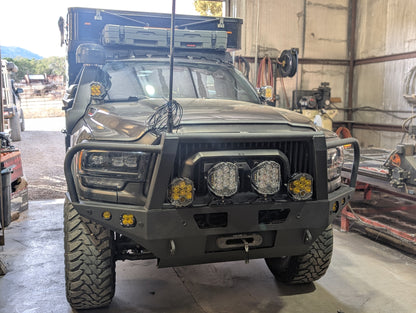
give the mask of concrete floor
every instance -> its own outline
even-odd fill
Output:
[[[335,228],[335,247],[331,266],[325,277],[314,283],[307,286],[286,286],[275,281],[266,266],[263,260],[253,260],[247,265],[242,262],[223,263],[165,269],[156,269],[155,261],[117,262],[117,291],[110,308],[88,312],[141,312],[188,312],[192,313],[247,312],[253,313],[264,312],[352,313],[359,312],[386,312],[414,313],[416,309],[416,258],[409,257],[400,252],[372,241],[355,233],[342,233]],[[0,278],[0,313],[21,313],[48,312],[59,313],[74,312],[66,302],[64,283],[63,237],[62,200],[31,201],[28,211],[6,229],[6,245],[0,248],[0,259],[6,264],[8,273]]]

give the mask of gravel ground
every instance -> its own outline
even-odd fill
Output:
[[[65,121],[63,117],[51,117],[47,118],[25,119],[26,129],[22,134],[22,140],[19,142],[13,142],[13,145],[20,149],[22,156],[23,170],[29,186],[29,200],[43,200],[63,198],[66,191],[66,185],[63,167],[65,154],[64,135],[60,132],[65,126]]]

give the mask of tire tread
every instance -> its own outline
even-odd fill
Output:
[[[66,288],[67,300],[74,309],[89,309],[107,306],[111,303],[115,290],[115,265],[114,254],[112,250],[112,243],[111,232],[100,225],[90,220],[80,216],[70,203],[65,202],[64,213],[65,253],[65,266]]]

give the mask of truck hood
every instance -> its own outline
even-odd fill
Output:
[[[179,128],[175,129],[176,133],[187,132],[251,132],[250,128],[255,132],[263,132],[272,125],[288,125],[303,130],[308,129],[316,132],[315,124],[306,117],[295,112],[270,106],[231,100],[205,99],[180,99],[179,102],[183,109],[183,114]],[[100,140],[110,139],[123,140],[135,140],[140,138],[149,131],[147,120],[167,100],[159,99],[146,99],[133,102],[111,102],[90,106],[85,116],[85,120],[95,139]]]

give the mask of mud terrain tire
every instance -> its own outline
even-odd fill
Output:
[[[70,203],[66,199],[64,207],[64,232],[65,254],[65,267],[66,289],[67,300],[74,309],[86,309],[97,308],[107,306],[111,303],[115,290],[115,264],[114,253],[112,247],[113,241],[111,232],[100,225],[90,220],[80,216]]]
[[[18,114],[17,113],[12,117],[10,119],[10,125],[11,133],[10,137],[12,141],[17,142],[17,141],[21,141],[21,131],[20,118]]]
[[[296,256],[273,258],[266,258],[265,261],[270,270],[278,281],[290,284],[303,284],[310,283],[324,276],[330,264],[333,250],[333,234],[332,225],[329,225],[315,241],[311,246],[308,252],[304,255]]]

